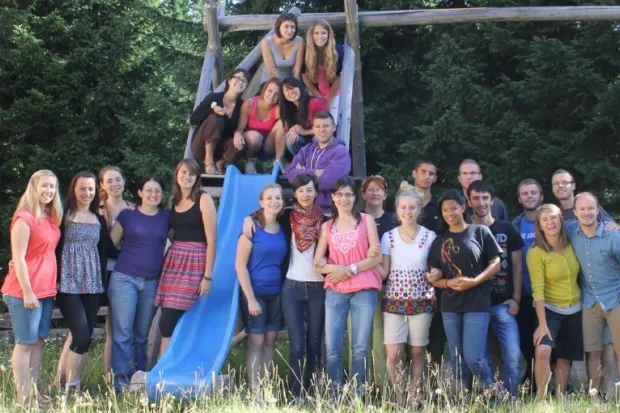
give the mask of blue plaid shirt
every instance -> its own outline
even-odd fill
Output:
[[[593,236],[588,238],[583,232],[577,222],[572,222],[567,225],[567,232],[581,267],[580,275],[581,297],[583,305],[588,309],[598,303],[603,311],[607,311],[617,306],[620,301],[620,231],[604,231],[604,223],[599,220],[597,231]]]

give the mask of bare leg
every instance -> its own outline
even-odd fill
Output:
[[[284,133],[281,131],[282,125],[281,127],[281,122],[277,122],[272,129],[269,134],[266,138],[263,148],[265,154],[271,155],[276,153],[276,137],[278,133]]]
[[[551,352],[552,350],[550,346],[546,345],[538,345],[535,349],[535,358],[534,373],[538,391],[538,400],[545,400],[548,386],[551,379],[551,368],[550,364]]]
[[[261,360],[262,364],[260,374],[261,379],[272,376],[274,364],[273,364],[275,349],[275,344],[278,332],[276,331],[270,331],[265,333],[264,338],[262,349],[262,355]]]
[[[244,137],[246,141],[246,155],[248,159],[254,158],[255,154],[260,150],[263,143],[263,137],[258,132],[254,131],[248,131],[244,133]]]
[[[78,354],[70,350],[69,350],[66,356],[65,365],[65,377],[66,385],[73,383],[79,383],[86,363],[87,357],[87,353],[82,354]]]
[[[572,361],[564,359],[558,359],[556,364],[555,373],[555,377],[556,385],[560,394],[565,395],[567,390],[568,385],[570,378],[570,373]]]
[[[403,359],[404,352],[402,351],[404,344],[386,344],[387,362],[387,373],[389,381],[394,387],[397,403],[401,404],[403,402],[404,386],[405,388],[403,374],[404,370]]]
[[[255,392],[260,388],[260,369],[262,365],[262,349],[265,339],[265,335],[261,334],[249,334],[247,344],[247,359],[246,364],[248,379],[252,390]]]
[[[284,158],[286,151],[286,132],[283,125],[282,121],[278,121],[274,127],[275,131],[274,140],[275,151],[275,155],[276,159]]]
[[[594,351],[586,353],[586,365],[588,377],[590,384],[590,389],[600,392],[601,378],[602,369],[601,359],[602,351]]]
[[[204,160],[205,166],[205,172],[208,174],[212,174],[217,172],[215,163],[214,158],[214,151],[217,141],[210,141],[205,143],[205,156]]]
[[[71,333],[69,332],[65,341],[58,360],[56,377],[55,378],[55,382],[58,387],[62,389],[66,381],[66,357],[69,351],[70,344],[72,339]]]
[[[33,383],[38,383],[42,363],[43,349],[44,341],[40,339],[36,343],[32,345],[30,357],[30,373]]]
[[[11,363],[15,381],[16,393],[16,403],[25,406],[29,399],[30,395],[31,379],[29,374],[30,368],[30,362],[33,345],[28,345],[16,344],[12,353]]]
[[[616,375],[617,367],[616,360],[616,352],[614,351],[613,344],[609,344],[604,346],[602,354],[602,377],[599,391],[603,393],[610,392],[615,392],[614,386]]]
[[[411,360],[409,381],[409,394],[413,395],[417,394],[418,389],[422,388],[425,363],[424,364],[425,351],[425,347],[420,347],[408,346],[410,358]]]
[[[161,339],[159,351],[159,357],[161,358],[164,353],[164,352],[167,347],[170,340],[170,337],[162,337]]]

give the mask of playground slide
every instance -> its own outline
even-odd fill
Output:
[[[217,233],[217,252],[213,275],[213,286],[208,294],[199,298],[195,304],[180,320],[163,356],[147,376],[146,387],[148,397],[152,400],[166,394],[181,396],[194,397],[209,389],[212,381],[219,372],[227,356],[236,325],[239,299],[239,287],[234,266],[236,247],[242,224],[243,218],[258,207],[258,197],[263,185],[275,182],[278,172],[277,165],[271,175],[242,175],[237,168],[231,166],[227,168],[221,201],[218,208]]]

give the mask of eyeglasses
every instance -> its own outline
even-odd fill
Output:
[[[569,181],[566,180],[562,181],[556,181],[552,182],[552,187],[564,186],[562,187],[564,187],[569,185],[575,182],[573,181]]]
[[[380,193],[384,191],[383,188],[369,188],[365,191],[368,193]]]
[[[473,172],[464,172],[460,173],[460,175],[465,176],[469,176],[473,177],[481,175],[480,174],[480,172],[475,172],[475,171]]]
[[[333,196],[337,199],[347,198],[345,199],[351,199],[355,197],[355,194],[351,193],[346,193],[336,192]]]
[[[234,76],[231,78],[235,81],[244,85],[247,85],[248,83],[248,81],[244,78],[236,76]]]

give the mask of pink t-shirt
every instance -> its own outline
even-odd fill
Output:
[[[321,99],[313,97],[310,97],[308,104],[308,123],[304,127],[307,129],[312,128],[314,118],[316,114],[322,111],[329,111],[329,109]]]
[[[362,218],[357,226],[350,231],[344,232],[339,232],[336,227],[332,218],[327,223],[327,239],[329,255],[328,263],[339,265],[348,266],[367,258],[369,243],[367,228],[367,221],[366,214],[362,214]],[[362,271],[345,281],[334,283],[327,278],[325,281],[325,288],[330,288],[335,291],[343,294],[356,292],[367,289],[373,289],[380,290],[382,287],[382,280],[377,270],[373,268],[368,270]]]
[[[316,74],[318,90],[321,96],[324,100],[328,99],[331,93],[332,86],[326,79],[324,65],[318,65]],[[337,95],[339,91],[335,94]]]
[[[59,226],[54,222],[53,218],[48,216],[37,220],[29,210],[21,209],[14,214],[11,225],[11,229],[18,218],[23,220],[30,228],[30,235],[25,258],[32,290],[38,299],[48,298],[56,296],[57,265],[55,251],[60,238]],[[2,293],[14,297],[23,298],[23,292],[16,275],[14,266],[9,271],[2,288]]]

